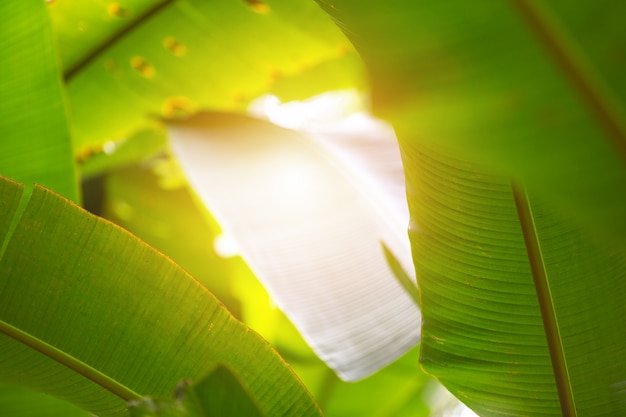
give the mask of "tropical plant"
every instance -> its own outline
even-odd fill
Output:
[[[625,295],[626,192],[623,60],[625,35],[621,28],[620,3],[513,0],[507,2],[328,0],[257,0],[84,2],[28,0],[1,3],[0,130],[0,192],[0,236],[0,411],[5,415],[227,415],[428,416],[424,391],[435,386],[420,370],[417,363],[480,416],[616,416],[626,414],[626,337],[621,330]],[[356,384],[343,383],[309,349],[282,314],[268,306],[268,297],[240,258],[224,259],[207,249],[221,232],[213,217],[198,206],[170,151],[165,125],[188,125],[188,117],[201,112],[244,113],[255,98],[270,93],[289,101],[348,87],[370,92],[373,112],[393,124],[402,156],[411,221],[409,227],[422,321],[420,346],[384,370]],[[127,229],[173,259],[169,259],[123,229],[76,206],[80,203]],[[289,363],[226,309],[206,288],[210,289],[234,315],[262,333]],[[387,247],[388,261],[401,277],[402,266]],[[38,390],[81,407],[37,394]]]

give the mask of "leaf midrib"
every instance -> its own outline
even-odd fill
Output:
[[[103,42],[92,50],[86,55],[79,60],[76,64],[66,70],[64,76],[66,83],[68,82],[102,52],[132,31],[143,23],[174,2],[176,0],[163,0],[157,3],[137,19],[130,24],[124,27],[118,32],[114,34],[107,40]]]
[[[17,341],[35,350],[61,364],[91,381],[97,384],[125,401],[136,400],[142,398],[139,394],[122,384],[67,353],[24,331],[4,321],[0,320],[0,332]]]
[[[522,185],[512,182],[512,190],[533,278],[545,332],[562,413],[564,417],[577,416],[575,403],[570,378],[555,310],[548,280],[548,275],[546,270],[540,241],[535,224],[533,211],[525,189]]]

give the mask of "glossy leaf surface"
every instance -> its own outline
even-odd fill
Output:
[[[177,382],[185,378],[197,378],[221,361],[233,368],[248,385],[263,411],[271,415],[319,415],[318,409],[306,391],[277,354],[262,339],[232,317],[208,291],[176,265],[122,229],[85,212],[68,201],[37,186],[9,242],[0,264],[0,380],[19,384],[68,400],[102,417],[127,415],[126,401],[139,398],[143,395],[162,395],[171,391]],[[5,208],[15,207],[19,199],[19,185],[2,179],[2,199]],[[2,209],[0,224],[7,224],[15,213],[14,209]]]

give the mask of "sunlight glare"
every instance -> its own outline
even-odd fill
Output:
[[[213,248],[215,252],[219,257],[224,258],[230,258],[241,255],[240,254],[239,248],[236,242],[233,238],[226,234],[219,234],[214,240],[213,244]]]
[[[363,111],[362,97],[355,90],[338,91],[328,92],[300,101],[292,101],[283,103],[278,97],[271,95],[265,95],[252,102],[249,108],[249,113],[256,117],[264,118],[279,126],[296,130],[313,130],[317,128],[338,122],[355,113]]]

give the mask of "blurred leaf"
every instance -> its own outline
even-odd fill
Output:
[[[382,240],[403,265],[412,264],[404,229],[382,213],[386,213],[382,203],[365,193],[361,178],[342,168],[332,154],[311,136],[278,127],[267,122],[237,115],[202,113],[188,120],[169,124],[173,151],[199,196],[223,227],[225,234],[235,240],[243,257],[266,287],[273,300],[293,322],[318,355],[345,380],[355,381],[375,372],[412,348],[419,340],[419,310],[394,278],[380,244]]]
[[[193,401],[200,412],[197,416],[211,416],[236,417],[245,416],[254,417],[263,415],[248,391],[244,386],[228,368],[220,365],[216,369],[197,383],[189,393],[189,401]]]
[[[78,69],[96,53],[118,37],[131,30],[144,19],[148,18],[172,0],[129,0],[105,2],[96,0],[73,1],[69,0],[58,1],[54,0],[50,2],[50,13],[60,49],[61,61],[66,74],[71,74]]]
[[[10,417],[89,417],[88,413],[67,402],[39,393],[21,387],[9,386],[0,386],[0,415]]]
[[[148,397],[128,403],[131,417],[209,417],[213,416],[226,417],[262,417],[263,415],[248,391],[237,377],[226,366],[218,365],[215,369],[192,386],[190,381],[182,381],[175,391],[173,400],[156,400]]]
[[[23,385],[70,401],[102,417],[127,415],[126,402],[146,394],[158,396],[171,391],[176,382],[185,378],[197,378],[220,362],[228,365],[245,381],[264,412],[273,416],[288,415],[317,416],[320,412],[306,391],[277,354],[259,337],[233,318],[209,292],[172,262],[120,228],[89,214],[66,200],[40,187],[36,187],[5,250],[0,265],[0,381]],[[14,208],[19,200],[18,184],[2,180],[0,201],[7,202],[3,207]],[[8,209],[0,212],[0,226],[9,223],[16,212]]]
[[[105,142],[100,150],[94,153],[82,156],[80,168],[81,176],[85,180],[99,175],[103,175],[108,172],[138,164],[145,160],[158,154],[164,152],[167,141],[164,130],[161,126],[156,125],[119,141],[113,141]]]
[[[328,386],[323,387],[322,395],[318,399],[326,417],[358,417],[362,416],[381,417],[429,417],[429,408],[426,402],[425,389],[432,379],[421,370],[418,365],[419,349],[415,348],[390,365],[364,380],[355,383],[327,380]]]
[[[220,228],[205,210],[201,211],[174,160],[169,157],[154,158],[140,166],[130,167],[110,173],[105,179],[105,202],[102,216],[123,227],[169,257],[187,271],[207,288],[237,317],[241,317],[239,301],[233,296],[233,271],[237,260],[220,258],[214,249],[215,239],[220,233]]]
[[[596,233],[626,242],[626,163],[626,136],[624,102],[626,83],[622,74],[626,34],[618,17],[626,10],[626,2],[580,1],[572,8],[571,2],[560,0],[546,2],[527,0],[501,2],[431,1],[417,3],[407,0],[384,2],[373,0],[318,0],[354,43],[366,63],[371,76],[374,109],[393,123],[401,142],[430,147],[441,153],[468,160],[525,183],[529,190],[554,203],[559,210]]]
[[[22,181],[30,188],[34,182],[44,185],[75,201],[79,199],[78,189],[61,85],[61,77],[45,2],[37,0],[0,3],[0,53],[4,57],[0,70],[0,162],[0,174]]]
[[[200,109],[225,110],[244,110],[251,100],[272,90],[276,83],[293,76],[298,77],[310,70],[324,75],[330,86],[360,84],[361,61],[347,57],[355,54],[348,41],[316,5],[311,1],[272,0],[268,1],[218,0],[210,1],[188,0],[160,3],[157,11],[149,13],[125,29],[112,17],[104,18],[110,25],[94,24],[92,31],[106,33],[110,40],[68,75],[68,95],[74,122],[75,144],[78,156],[84,159],[108,141],[119,141],[142,129],[149,120],[187,117]],[[72,35],[70,40],[61,43],[62,48],[74,48],[83,43],[92,46],[90,31],[96,16],[105,16],[104,7],[95,5],[85,6],[83,0],[67,0],[68,5],[58,11],[56,28],[62,35],[83,22],[86,26],[84,37]],[[310,95],[313,85],[318,91],[327,89],[323,78],[315,84],[305,78],[302,83],[293,83],[288,95],[301,97]],[[70,13],[70,4],[84,4]],[[121,5],[131,13],[134,7]]]

